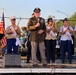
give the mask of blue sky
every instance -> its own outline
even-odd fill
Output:
[[[54,16],[55,16],[55,19],[64,19],[62,18],[68,17],[66,15],[65,15],[66,13],[67,14],[69,18],[70,16],[76,12],[76,0],[0,0],[0,18],[2,15],[2,9],[3,7],[5,12],[4,13],[6,17],[10,16],[8,17],[13,16],[25,18],[30,18],[32,13],[33,13],[33,11],[35,7],[39,7],[41,10],[41,17],[45,18],[46,20],[49,15]],[[22,26],[26,26],[27,24],[27,20],[23,20],[23,18],[20,22],[19,26],[22,27]],[[8,26],[10,24],[10,20],[9,19],[5,19],[6,26]],[[57,12],[58,10],[65,13],[65,14],[64,14],[62,13]],[[17,20],[17,24],[18,22],[20,20]]]

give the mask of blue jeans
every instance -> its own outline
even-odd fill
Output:
[[[61,59],[63,64],[65,62],[66,52],[68,52],[68,59],[70,64],[72,61],[72,42],[69,40],[65,40],[67,41],[61,41]]]
[[[16,39],[7,39],[7,54],[12,54],[12,47],[13,49],[13,53],[16,54],[18,53],[18,46],[15,45],[16,41]]]

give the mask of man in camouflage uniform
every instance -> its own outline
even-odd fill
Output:
[[[34,11],[34,17],[30,18],[28,24],[28,28],[30,31],[30,38],[32,50],[31,52],[32,54],[32,60],[33,66],[38,66],[37,58],[36,58],[37,44],[39,47],[40,52],[43,65],[44,66],[46,66],[45,51],[43,50],[45,49],[44,40],[46,35],[46,31],[45,20],[44,19],[40,17],[40,10],[41,12],[40,8],[35,8]]]

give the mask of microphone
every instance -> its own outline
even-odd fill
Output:
[[[40,19],[38,17],[37,22],[37,28],[39,28],[40,24]]]
[[[38,24],[40,20],[38,17]]]

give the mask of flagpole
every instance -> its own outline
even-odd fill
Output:
[[[2,17],[4,14],[4,8],[2,8]]]
[[[19,20],[19,21],[17,25],[19,25],[19,24],[21,20],[21,16]]]
[[[5,24],[4,13],[4,8],[2,8],[2,16],[3,26],[5,30]]]
[[[4,13],[4,8],[2,8],[2,15],[3,27],[3,33],[4,35],[1,41],[2,45],[2,47],[5,47],[6,46],[6,42],[5,31],[5,24]]]
[[[4,8],[2,8],[2,12],[4,12]]]

